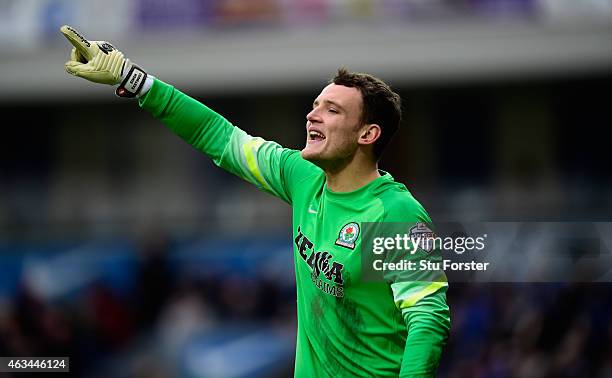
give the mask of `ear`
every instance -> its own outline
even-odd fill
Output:
[[[379,125],[375,124],[367,124],[362,128],[360,136],[357,144],[364,145],[370,145],[377,141],[381,134],[381,129]]]

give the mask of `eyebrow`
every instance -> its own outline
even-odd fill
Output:
[[[332,100],[325,99],[327,100],[323,100],[323,102],[334,106],[339,108],[340,109],[344,111],[346,109],[338,103]],[[315,105],[320,101],[316,100],[313,102],[313,106],[317,106]]]

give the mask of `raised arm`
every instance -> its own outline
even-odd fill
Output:
[[[138,97],[140,106],[148,111],[195,148],[209,156],[217,165],[237,175],[261,189],[278,197],[291,204],[293,188],[298,186],[301,179],[319,169],[301,158],[298,151],[284,148],[274,142],[251,136],[242,130],[234,126],[223,117],[196,100],[167,84],[149,75],[141,68],[129,61],[124,55],[108,42],[87,40],[72,27],[62,26],[61,31],[72,44],[71,60],[65,64],[67,72],[95,83],[117,85],[116,94],[121,97]]]
[[[299,169],[311,170],[316,168],[301,158],[298,151],[284,148],[274,142],[251,136],[239,128],[234,126],[223,117],[201,103],[162,81],[156,79],[151,88],[139,101],[141,107],[147,110],[193,147],[207,155],[219,166],[255,185],[259,188],[291,203],[292,187]]]

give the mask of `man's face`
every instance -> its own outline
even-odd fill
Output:
[[[306,126],[307,132],[306,147],[300,152],[303,158],[314,163],[323,168],[331,167],[350,160],[357,150],[361,121],[363,102],[360,89],[333,84],[328,84],[314,101],[312,111],[308,113]]]

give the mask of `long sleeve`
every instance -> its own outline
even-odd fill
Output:
[[[450,314],[445,298],[446,287],[420,300],[414,305],[403,310],[402,312],[408,328],[408,334],[400,374],[400,378],[425,377],[435,377],[443,349],[449,336],[450,322]]]
[[[402,363],[400,377],[433,377],[436,373],[443,348],[449,335],[450,327],[450,312],[446,300],[446,292],[449,284],[445,280],[445,275],[438,278],[420,277],[416,280],[406,281],[399,280],[391,285],[396,305],[400,311],[405,322],[408,333]]]
[[[446,301],[448,282],[444,271],[440,269],[420,270],[420,262],[441,262],[441,255],[438,249],[425,251],[420,248],[413,254],[403,249],[387,253],[386,260],[390,262],[411,261],[417,268],[413,270],[390,271],[385,274],[385,279],[389,281],[396,306],[401,313],[407,327],[407,336],[400,373],[400,377],[432,377],[436,375],[441,355],[450,331],[450,311]],[[417,237],[417,232],[430,231],[433,227],[430,217],[416,200],[411,195],[408,200],[387,203],[385,221],[390,222],[384,225],[385,236],[405,234],[409,229],[410,238]]]
[[[151,88],[139,101],[140,106],[162,122],[171,130],[195,148],[209,156],[217,165],[255,185],[260,189],[276,196],[291,204],[293,187],[298,185],[300,177],[299,172],[305,169],[312,170],[314,166],[301,158],[299,151],[283,148],[279,144],[249,135],[206,106],[156,78]]]

